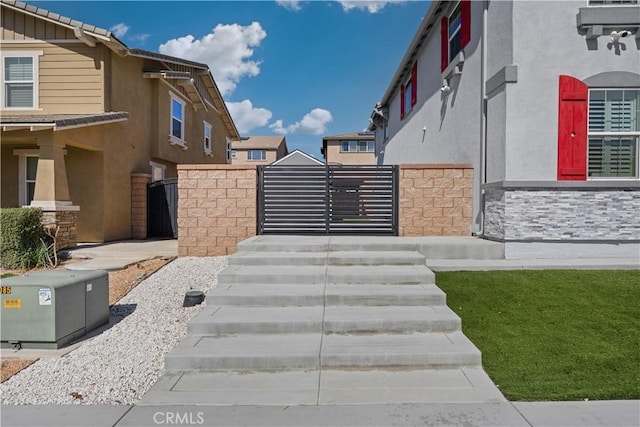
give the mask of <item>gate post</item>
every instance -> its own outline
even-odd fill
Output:
[[[151,175],[144,173],[133,173],[131,176],[131,238],[142,240],[147,238],[147,185],[151,179]]]

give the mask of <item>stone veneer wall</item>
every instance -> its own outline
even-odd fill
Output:
[[[578,184],[546,189],[542,183],[538,189],[529,183],[530,188],[506,187],[485,188],[485,211],[484,236],[505,241],[640,241],[640,187],[630,188],[607,188],[589,187],[589,182],[581,184],[584,188],[576,188]]]
[[[399,220],[400,236],[417,236],[470,235],[472,224],[473,178],[473,166],[469,164],[418,164],[418,165],[400,165],[400,201]]]
[[[135,173],[131,175],[131,239],[147,239],[147,186],[151,179],[151,175],[144,173]]]
[[[49,229],[53,236],[56,232],[56,227],[58,228],[57,233],[56,246],[56,250],[71,248],[77,246],[77,210],[67,210],[49,211],[43,210],[43,214],[42,223],[45,228]]]
[[[178,256],[216,256],[235,253],[237,243],[256,234],[256,165],[178,165]]]

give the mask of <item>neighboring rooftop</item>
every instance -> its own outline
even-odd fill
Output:
[[[282,145],[280,144],[285,144],[286,149],[286,141],[284,136],[251,136],[249,137],[244,137],[239,141],[234,141],[232,144],[232,149],[235,150],[263,149],[272,150],[276,150]]]
[[[371,132],[354,132],[352,133],[348,133],[329,136],[324,136],[322,141],[329,140],[348,140],[346,139],[354,140],[358,139],[359,140],[373,140],[375,137],[375,133]]]

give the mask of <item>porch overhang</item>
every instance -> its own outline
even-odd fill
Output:
[[[61,131],[76,128],[107,124],[124,121],[128,120],[128,112],[109,112],[98,114],[72,115],[65,114],[53,115],[3,115],[0,118],[0,128],[5,132],[22,130],[37,131],[46,130]]]

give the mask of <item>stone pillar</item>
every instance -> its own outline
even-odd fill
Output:
[[[144,173],[133,173],[131,176],[131,235],[132,239],[138,239],[142,240],[147,238],[147,185],[151,179],[151,175]]]

